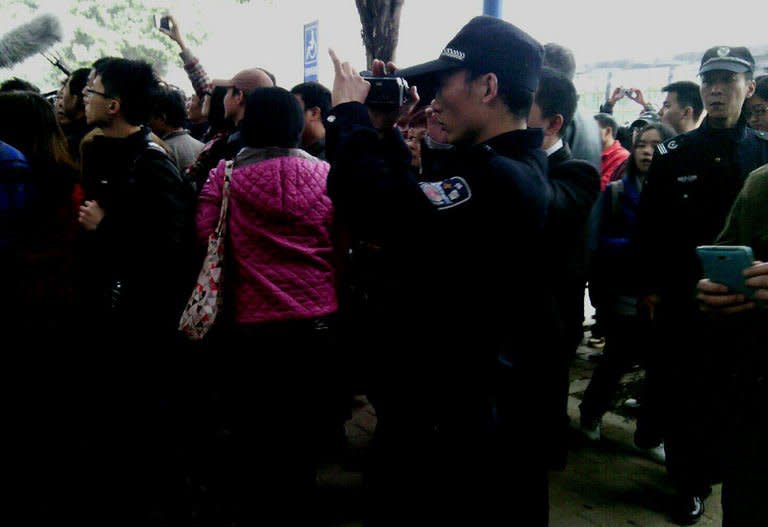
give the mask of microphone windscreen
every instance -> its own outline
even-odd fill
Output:
[[[38,16],[30,21],[11,30],[0,38],[0,68],[12,66],[39,52],[43,52],[55,43],[62,40],[62,30],[58,19],[52,15],[47,14]]]

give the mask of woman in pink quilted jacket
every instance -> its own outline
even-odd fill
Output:
[[[282,88],[256,88],[248,97],[241,131],[244,148],[237,154],[231,179],[224,298],[229,320],[222,332],[227,336],[211,350],[211,369],[222,406],[218,415],[223,416],[226,440],[215,451],[224,458],[215,460],[222,468],[217,481],[208,482],[216,492],[221,507],[234,523],[257,522],[266,518],[282,517],[287,524],[313,524],[314,462],[317,430],[325,428],[317,420],[328,413],[327,386],[334,359],[330,339],[331,318],[337,309],[333,247],[331,241],[332,204],[325,191],[329,165],[298,148],[304,122],[302,109],[294,96]],[[201,192],[197,218],[197,233],[203,242],[215,228],[219,214],[226,163],[222,160],[210,175]],[[238,87],[230,87],[227,97]]]

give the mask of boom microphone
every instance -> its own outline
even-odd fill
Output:
[[[20,62],[33,55],[44,51],[54,44],[62,39],[62,31],[58,19],[52,15],[48,14],[39,16],[11,30],[0,38],[0,68],[8,68]]]

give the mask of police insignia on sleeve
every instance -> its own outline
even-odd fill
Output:
[[[436,182],[423,182],[419,183],[421,190],[434,206],[440,210],[454,207],[469,200],[472,197],[471,190],[464,179],[460,177],[453,177],[448,179]]]

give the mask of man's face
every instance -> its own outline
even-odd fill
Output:
[[[754,95],[748,99],[747,98],[746,104],[749,110],[749,124],[753,129],[768,132],[768,100],[762,98],[756,95]]]
[[[234,87],[228,87],[227,91],[224,97],[223,102],[225,113],[225,118],[230,119],[237,124],[242,119],[242,111],[243,105],[241,104],[245,95]]]
[[[109,109],[114,100],[105,93],[105,89],[100,76],[97,76],[87,84],[83,91],[85,106],[85,112],[87,124],[103,127],[108,126],[111,120],[111,115]]]
[[[453,144],[463,143],[474,144],[478,137],[478,116],[479,104],[478,99],[473,92],[478,79],[469,82],[469,72],[465,70],[459,70],[444,75],[439,81],[439,86],[436,96],[431,105],[438,123],[446,135],[448,143]]]
[[[677,98],[677,94],[673,92],[667,92],[666,97],[659,112],[659,115],[661,122],[670,126],[677,131],[680,131],[680,123],[683,116],[684,108],[681,107]]]
[[[754,91],[754,81],[748,81],[743,73],[735,73],[724,70],[714,70],[702,74],[701,94],[703,102],[712,126],[716,128],[733,128],[738,121],[744,102]]]

